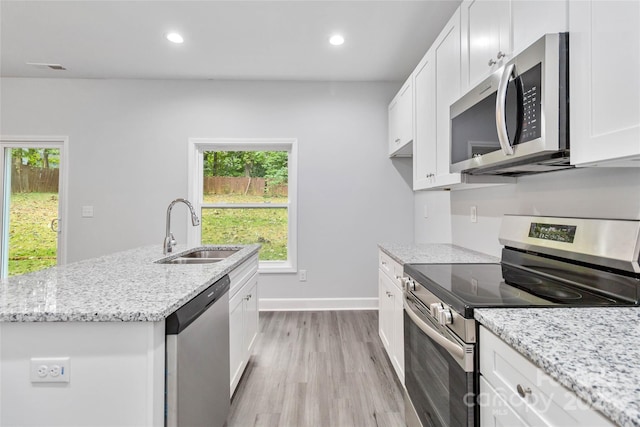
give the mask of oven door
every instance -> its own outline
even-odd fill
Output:
[[[406,292],[404,317],[405,385],[408,397],[406,404],[406,418],[408,426],[438,427],[443,426],[474,426],[476,418],[476,407],[475,403],[476,387],[474,371],[474,362],[475,344],[465,344],[446,328],[441,326],[430,316],[427,308],[410,294]]]

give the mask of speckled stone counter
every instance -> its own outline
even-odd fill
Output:
[[[451,244],[407,244],[379,243],[379,248],[395,260],[401,264],[414,263],[499,263],[501,259]]]
[[[524,309],[475,309],[475,318],[502,339],[559,382],[571,390],[620,426],[640,426],[640,318],[640,307],[624,308],[546,308]]]
[[[202,291],[256,253],[261,245],[233,246],[214,246],[210,248],[240,249],[237,253],[217,263],[184,265],[176,264],[160,264],[153,262],[163,257],[160,244],[126,251],[6,279],[0,281],[0,322],[58,322],[81,321],[118,322],[161,321]],[[186,248],[177,247],[170,258],[178,257]]]

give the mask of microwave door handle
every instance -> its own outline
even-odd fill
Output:
[[[508,64],[505,68],[500,79],[497,91],[496,104],[496,122],[498,138],[502,150],[505,155],[513,155],[514,153],[513,148],[509,140],[506,124],[506,97],[509,80],[514,70],[514,64]]]
[[[464,348],[456,343],[453,342],[443,336],[435,329],[422,320],[414,311],[410,306],[412,301],[405,299],[406,303],[405,306],[406,312],[419,329],[439,345],[448,351],[452,356],[456,358],[459,364],[464,358]]]

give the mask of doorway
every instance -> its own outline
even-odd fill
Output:
[[[66,256],[66,233],[64,232],[66,175],[65,155],[67,146],[67,137],[4,137],[0,138],[0,177],[2,181],[0,188],[0,197],[2,217],[0,232],[0,277],[7,277],[36,271],[64,263]]]

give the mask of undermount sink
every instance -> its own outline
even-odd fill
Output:
[[[237,253],[241,249],[200,249],[184,254],[179,257],[169,260],[163,261],[159,261],[159,263],[166,264],[206,264],[219,262]]]
[[[179,258],[198,259],[216,259],[220,260],[228,257],[233,255],[239,251],[239,249],[223,249],[217,250],[205,249],[197,250],[183,255]]]

